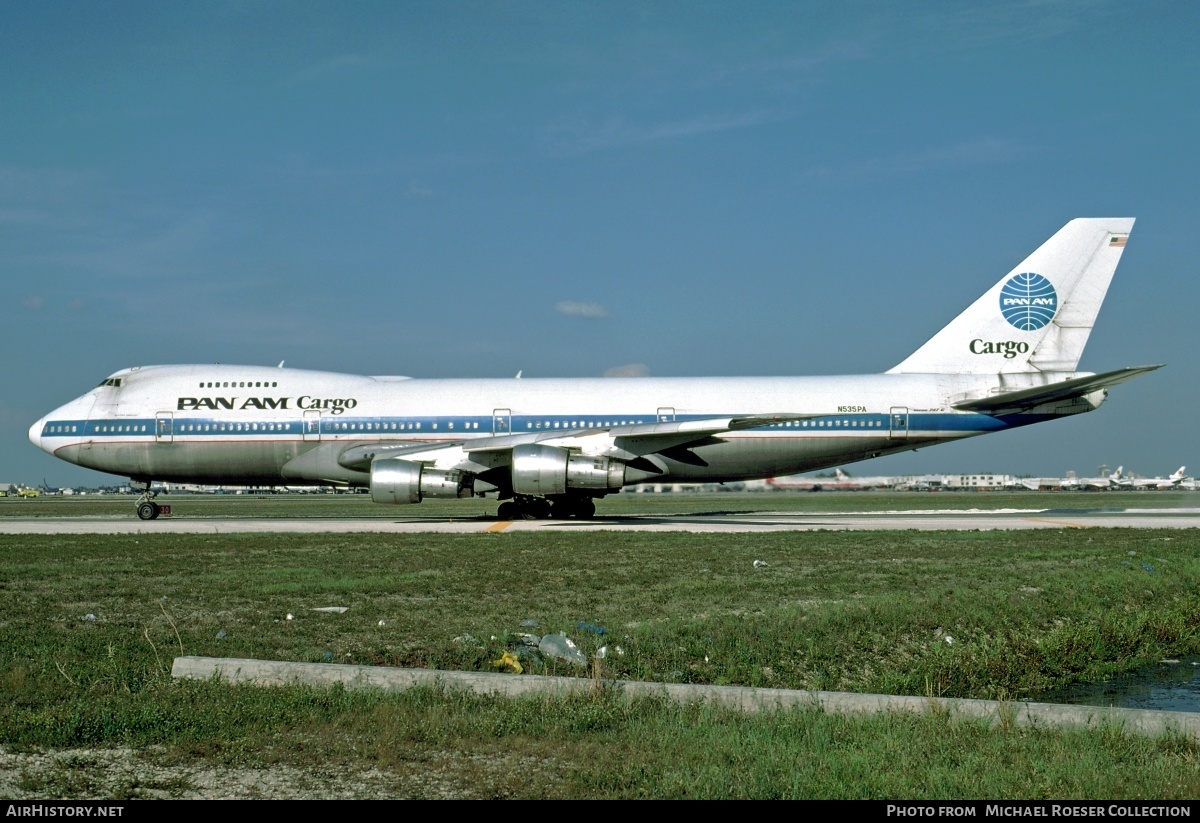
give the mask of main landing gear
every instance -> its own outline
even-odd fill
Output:
[[[593,498],[584,496],[573,496],[551,499],[519,495],[512,500],[501,503],[497,515],[498,519],[503,521],[516,520],[557,519],[589,519],[594,516],[596,507]]]

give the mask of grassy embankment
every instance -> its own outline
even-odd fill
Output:
[[[299,774],[291,795],[581,797],[1192,798],[1200,796],[1200,747],[1182,738],[1147,739],[1108,730],[997,729],[936,716],[844,718],[809,710],[748,716],[710,707],[613,697],[503,700],[428,690],[399,694],[297,688],[263,689],[171,680],[170,661],[180,654],[491,671],[521,633],[567,632],[589,653],[605,643],[604,678],[1001,699],[1025,698],[1067,683],[1102,678],[1163,658],[1200,654],[1200,532],[1090,529],[1024,532],[687,534],[307,535],[0,537],[0,742],[12,753],[130,748],[136,761],[115,779],[99,777],[85,752],[52,769],[24,767],[7,793],[21,797],[204,796],[197,775],[210,769]],[[525,672],[588,675],[560,662],[525,654]],[[279,796],[252,784],[228,795]],[[347,606],[342,615],[311,610]]]

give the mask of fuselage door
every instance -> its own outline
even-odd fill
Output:
[[[313,442],[321,440],[321,414],[320,410],[305,410],[303,414],[302,429],[303,441],[308,442]]]
[[[511,410],[506,408],[498,408],[493,410],[493,424],[492,433],[496,435],[502,435],[511,433]]]
[[[173,442],[173,412],[158,412],[156,415],[155,436],[156,442],[161,443],[169,443]]]
[[[909,422],[909,412],[907,407],[893,407],[890,409],[889,422],[889,438],[894,439],[903,440],[908,438]]]
[[[658,408],[656,422],[673,422],[675,419],[675,408],[664,406]]]

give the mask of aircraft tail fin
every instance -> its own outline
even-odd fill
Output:
[[[1062,372],[1075,371],[1133,225],[1134,218],[1079,218],[1072,220],[908,358],[886,373],[933,373],[980,374]]]

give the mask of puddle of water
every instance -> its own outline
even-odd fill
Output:
[[[1033,698],[1034,702],[1100,706],[1167,711],[1200,712],[1200,658],[1183,658],[1176,662],[1162,662],[1134,673],[1099,683],[1082,684]]]

